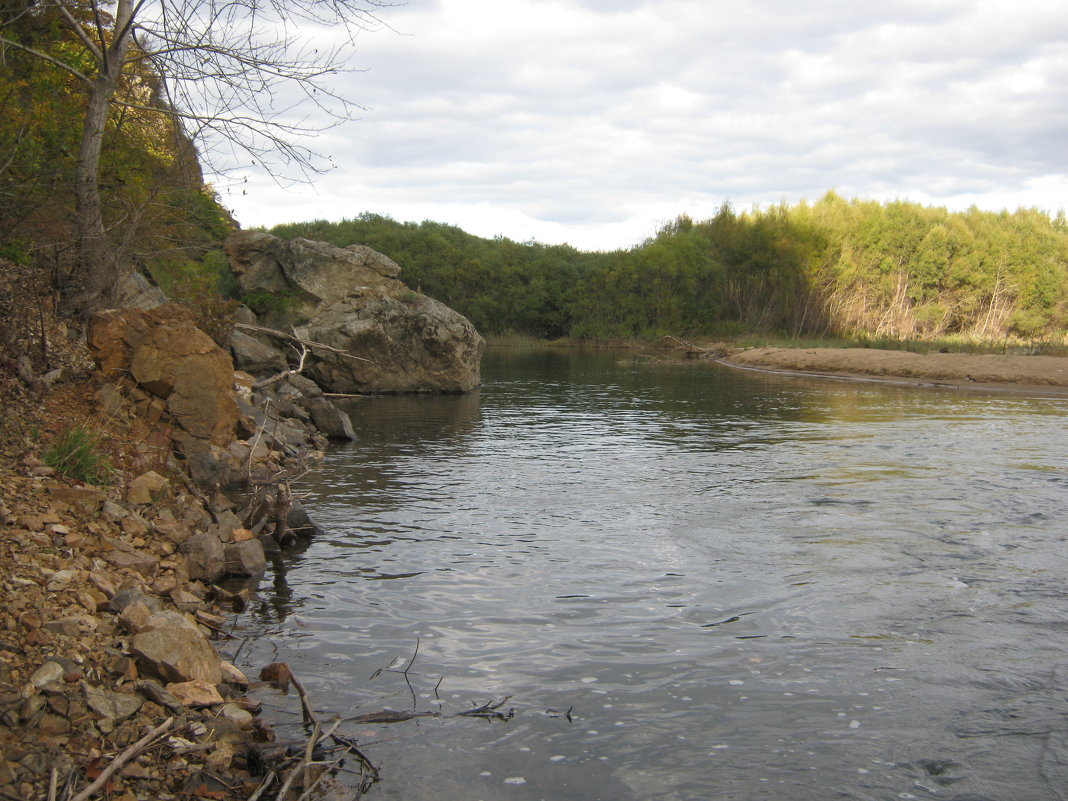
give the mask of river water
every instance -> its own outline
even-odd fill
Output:
[[[323,467],[304,480],[305,503],[328,532],[279,564],[241,625],[252,639],[240,658],[250,669],[278,659],[290,663],[319,708],[349,716],[386,709],[440,713],[392,725],[343,724],[381,768],[383,779],[367,797],[407,801],[785,799],[989,799],[1031,801],[1068,797],[1068,401],[766,375],[707,365],[635,364],[632,355],[608,351],[491,349],[483,365],[484,388],[468,396],[372,398],[349,407],[360,441],[330,452]],[[489,721],[455,714],[509,697],[498,710],[514,717]],[[263,694],[284,733],[296,701]]]

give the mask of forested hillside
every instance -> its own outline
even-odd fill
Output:
[[[56,7],[13,6],[0,16],[3,36],[38,55],[5,44],[0,61],[0,255],[18,261],[36,261],[59,273],[72,268],[75,257],[75,177],[87,95],[77,78],[45,58],[86,70],[87,55]],[[234,224],[204,182],[194,147],[173,116],[153,110],[165,107],[159,79],[144,66],[123,76],[118,92],[127,105],[116,105],[108,115],[100,166],[99,181],[104,226],[119,261],[149,271],[166,290],[182,294],[210,274],[210,280],[195,291],[215,290],[214,280],[225,263],[217,246]],[[84,15],[86,27],[95,24],[87,7],[74,10]]]
[[[407,283],[463,312],[485,334],[515,332],[537,337],[591,339],[655,337],[663,334],[724,336],[749,331],[771,331],[792,336],[834,335],[926,339],[955,335],[981,340],[1063,340],[1068,323],[1068,221],[1031,210],[995,213],[973,209],[959,214],[906,202],[848,201],[830,192],[816,203],[740,212],[725,204],[713,218],[699,222],[682,216],[636,248],[608,253],[583,253],[569,247],[479,238],[439,222],[401,223],[373,213],[336,223],[321,221],[277,226],[272,232],[285,238],[304,237],[339,244],[365,243],[397,260]]]

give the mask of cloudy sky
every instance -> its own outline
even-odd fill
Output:
[[[882,0],[878,3],[832,0],[412,0],[381,14],[392,28],[360,36],[353,65],[364,70],[343,77],[344,94],[367,109],[360,117],[314,142],[338,167],[309,186],[281,189],[267,176],[249,170],[216,184],[244,227],[323,218],[335,220],[371,211],[403,221],[428,219],[457,225],[472,233],[595,249],[629,248],[681,213],[705,219],[727,199],[737,208],[819,199],[829,188],[848,198],[901,199],[952,207],[1068,209],[1068,13],[1063,0]]]

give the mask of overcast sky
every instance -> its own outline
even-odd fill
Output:
[[[344,94],[368,110],[314,143],[338,165],[310,187],[278,189],[268,177],[247,171],[248,184],[217,185],[244,227],[323,218],[334,221],[370,210],[402,221],[427,219],[457,225],[471,233],[597,249],[630,247],[682,212],[703,220],[729,199],[736,208],[819,199],[829,188],[848,198],[903,199],[956,209],[1037,207],[1053,212],[1068,206],[1068,9],[1063,0],[882,0],[878,4],[841,0],[412,0],[381,15],[393,28],[361,36],[353,65],[367,70],[344,77]]]

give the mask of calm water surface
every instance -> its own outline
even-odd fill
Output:
[[[286,559],[243,624],[255,642],[241,653],[250,669],[280,659],[290,663],[319,707],[348,716],[390,708],[443,713],[389,726],[346,724],[384,774],[370,797],[416,801],[723,799],[1064,799],[1068,785],[1068,402],[769,376],[712,366],[638,366],[611,352],[490,350],[481,391],[468,396],[375,398],[350,407],[359,442],[333,452],[305,485],[308,506],[329,533]],[[493,722],[449,715],[507,696],[514,719]],[[265,696],[284,732],[296,700]]]

